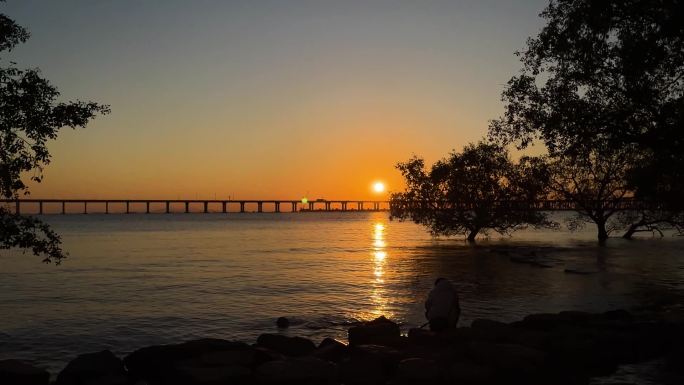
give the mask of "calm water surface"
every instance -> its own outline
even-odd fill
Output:
[[[344,340],[349,323],[384,315],[403,323],[404,330],[424,324],[423,301],[436,276],[452,278],[461,293],[464,326],[481,316],[509,322],[534,312],[553,312],[570,309],[599,311],[648,303],[664,296],[680,296],[684,290],[684,239],[673,237],[627,241],[612,238],[606,248],[595,245],[593,227],[583,232],[523,231],[510,238],[493,237],[473,247],[457,240],[437,240],[412,223],[389,222],[386,213],[287,213],[279,214],[221,214],[45,216],[63,236],[70,257],[60,266],[40,264],[40,258],[14,251],[0,251],[0,358],[30,359],[56,373],[79,353],[110,349],[121,355],[149,344],[172,343],[199,337],[215,337],[253,342],[260,333],[275,331],[274,319],[287,315],[295,324],[286,333],[319,339],[330,335]],[[545,259],[546,268],[511,262],[510,256],[532,252]],[[565,273],[566,267],[590,273],[583,275]],[[500,251],[505,248],[514,248],[508,255]]]

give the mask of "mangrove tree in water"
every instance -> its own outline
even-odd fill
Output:
[[[530,226],[553,226],[544,213],[530,209],[530,203],[546,196],[549,176],[549,170],[539,158],[524,157],[517,163],[512,162],[506,148],[495,144],[482,142],[466,146],[461,153],[453,152],[447,157],[435,163],[430,169],[426,171],[423,159],[415,157],[397,165],[405,180],[407,190],[390,195],[391,218],[402,220],[409,219],[428,228],[433,235],[464,235],[468,241],[475,241],[477,235],[492,230],[501,234],[507,234]]]

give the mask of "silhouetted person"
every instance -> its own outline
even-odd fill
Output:
[[[434,288],[430,292],[428,298],[425,303],[425,315],[429,322],[431,331],[439,332],[447,329],[456,327],[460,314],[460,307],[458,295],[454,286],[448,279],[442,278],[438,278],[435,282]]]

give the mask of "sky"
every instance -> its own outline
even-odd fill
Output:
[[[32,198],[232,199],[385,199],[387,193],[377,194],[370,188],[375,181],[383,181],[391,192],[404,187],[395,165],[417,154],[430,163],[486,135],[488,121],[502,115],[501,90],[521,66],[514,52],[523,49],[526,37],[535,35],[544,23],[538,16],[547,0],[358,1],[96,0],[11,0],[0,4],[1,11],[32,32],[31,40],[15,48],[8,57],[23,67],[37,67],[60,91],[62,100],[90,100],[111,105],[112,114],[96,119],[84,129],[64,129],[50,147],[53,158],[42,183],[30,185]]]

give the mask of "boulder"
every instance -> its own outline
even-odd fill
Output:
[[[321,385],[334,383],[337,373],[337,368],[336,364],[328,362],[312,357],[291,357],[284,360],[266,362],[258,367],[256,373],[256,378],[260,384],[297,385]]]
[[[69,363],[57,376],[56,385],[73,385],[94,384],[125,385],[129,382],[128,375],[122,360],[117,357],[109,350],[105,350],[100,352],[80,355]]]
[[[520,345],[510,344],[504,344],[474,341],[469,346],[469,355],[475,361],[483,365],[493,367],[507,374],[512,374],[521,378],[529,379],[538,376],[544,367],[547,357],[546,352]]]
[[[207,385],[242,384],[249,383],[251,378],[252,370],[243,366],[232,365],[230,366],[180,366],[177,371],[178,373],[178,382],[187,385]]]
[[[325,338],[319,345],[317,349],[313,353],[314,357],[328,361],[337,362],[341,361],[343,358],[347,357],[349,353],[347,345],[335,339],[329,338]]]
[[[201,339],[186,342],[181,344],[152,346],[139,349],[124,358],[124,362],[131,376],[135,379],[142,379],[154,383],[174,384],[182,383],[180,373],[181,367],[211,367],[252,366],[256,364],[258,355],[253,348],[243,343],[217,339]]]
[[[439,382],[442,377],[442,371],[434,361],[423,358],[409,358],[401,361],[399,363],[396,376],[397,382],[401,384],[433,384]]]
[[[393,346],[401,342],[399,325],[383,316],[381,316],[376,319],[351,328],[348,331],[348,338],[350,346],[369,344],[376,344],[380,345]]]
[[[378,345],[358,345],[350,348],[350,356],[352,360],[370,363],[374,366],[382,370],[384,374],[389,376],[395,372],[398,364],[402,359],[406,358],[402,352],[394,348]]]
[[[369,385],[384,384],[390,375],[381,365],[374,361],[361,359],[356,357],[353,357],[340,363],[339,370],[339,378],[344,385]]]
[[[445,376],[449,383],[455,384],[472,385],[484,385],[495,384],[496,369],[491,367],[482,365],[471,361],[457,361],[452,363],[447,367]]]
[[[307,355],[314,352],[316,348],[315,344],[312,341],[302,337],[292,337],[276,334],[261,334],[257,340],[257,345],[267,348],[287,356],[297,357]]]
[[[288,328],[290,325],[290,320],[285,317],[280,317],[276,320],[276,324],[278,328]]]
[[[413,328],[408,330],[408,341],[409,345],[414,346],[438,347],[446,345],[449,341],[436,333],[426,329],[417,328]]]
[[[5,360],[0,360],[0,384],[25,385],[48,385],[50,375],[46,370],[36,367],[24,361],[12,359],[7,359]]]

